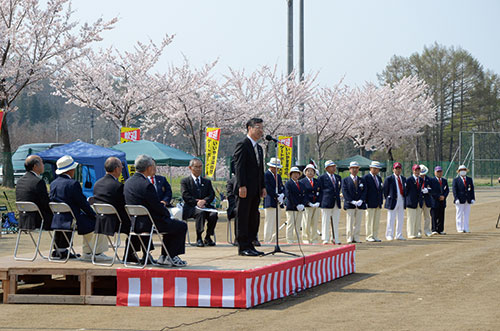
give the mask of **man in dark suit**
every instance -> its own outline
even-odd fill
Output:
[[[338,228],[339,226],[341,203],[340,197],[341,193],[341,177],[335,173],[336,171],[336,165],[334,161],[330,160],[325,162],[325,173],[318,178],[319,191],[320,195],[318,199],[320,203],[322,218],[322,238],[323,244],[327,244],[331,239],[331,226],[333,223],[334,240],[335,244],[341,244],[339,232]]]
[[[434,170],[435,177],[431,179],[431,193],[434,200],[433,206],[431,210],[432,224],[432,234],[438,234],[445,235],[444,228],[445,213],[446,203],[446,199],[449,193],[449,188],[448,184],[447,179],[442,177],[443,171],[440,166],[436,166]]]
[[[50,200],[53,202],[62,202],[67,204],[71,209],[76,219],[78,234],[82,235],[83,239],[82,251],[84,260],[90,261],[92,256],[92,252],[94,245],[94,234],[96,215],[90,206],[82,191],[80,183],[73,179],[78,163],[74,161],[72,157],[67,155],[62,157],[56,162],[57,167],[56,174],[59,176],[50,184]],[[52,222],[52,229],[70,229],[73,219],[71,214],[65,213],[63,214],[54,214]],[[97,241],[96,252],[96,261],[106,262],[113,259],[104,254],[108,249],[107,241],[105,237],[101,236]],[[59,247],[55,254],[64,257],[67,251],[65,247],[70,245],[66,241],[66,245]]]
[[[421,220],[423,201],[422,185],[423,181],[420,177],[420,166],[417,164],[413,164],[412,169],[413,175],[406,179],[406,195],[407,221],[407,235],[409,239],[421,238],[421,235],[418,234],[418,230],[420,227]]]
[[[280,223],[281,215],[281,209],[279,205],[282,205],[284,201],[284,187],[281,176],[278,172],[282,167],[280,159],[273,157],[267,164],[269,168],[265,173],[264,178],[267,195],[264,200],[264,211],[265,215],[264,230],[264,242],[271,242],[275,240],[276,224],[276,220]],[[278,188],[277,193],[276,192],[276,187]]]
[[[215,242],[211,238],[214,234],[215,229],[218,218],[218,212],[202,210],[205,209],[214,209],[212,203],[215,198],[215,193],[210,180],[202,177],[201,175],[203,167],[201,160],[195,158],[190,160],[189,167],[191,175],[181,180],[181,194],[184,202],[183,211],[183,219],[195,218],[196,225],[197,241],[196,245],[199,247],[210,246],[215,246]],[[207,223],[206,239],[202,240],[202,236],[204,229],[205,220]]]
[[[319,199],[319,189],[318,180],[315,178],[316,174],[316,169],[313,164],[308,164],[304,170],[305,177],[300,181],[304,188],[304,197],[305,199],[304,204],[305,208],[302,220],[302,241],[305,243],[318,243],[318,234],[317,225],[320,212],[319,208],[320,204]]]
[[[366,242],[379,242],[381,241],[378,236],[380,219],[381,210],[383,203],[383,186],[382,179],[379,175],[380,169],[382,168],[380,162],[376,161],[372,161],[369,167],[370,173],[364,176],[363,178],[366,185],[366,202],[367,206],[366,215]]]
[[[460,165],[457,171],[459,175],[455,178],[454,178],[452,183],[452,187],[456,209],[456,222],[457,232],[462,233],[470,233],[469,224],[469,220],[471,205],[475,203],[475,199],[474,186],[473,181],[471,177],[467,176],[467,167],[464,165]]]
[[[387,209],[387,218],[386,239],[390,241],[395,239],[400,240],[405,240],[402,234],[404,219],[404,211],[406,207],[405,197],[406,195],[406,178],[401,175],[402,171],[402,164],[396,161],[393,165],[393,175],[387,177],[383,185],[384,191],[384,198],[386,199],[384,207]]]
[[[154,174],[148,178],[154,186],[155,188],[161,203],[167,208],[174,207],[171,205],[172,195],[172,191],[171,187],[166,178],[166,177],[156,174],[157,170],[156,163],[155,161]]]
[[[247,137],[238,143],[235,148],[234,157],[238,191],[238,199],[237,238],[239,249],[239,254],[243,256],[257,256],[263,253],[256,250],[252,242],[256,237],[259,225],[259,213],[258,209],[261,198],[265,198],[266,192],[264,181],[264,157],[262,148],[257,142],[263,137],[263,119],[253,118],[246,123],[247,133]]]
[[[148,180],[148,176],[152,175],[154,171],[154,166],[153,159],[147,155],[139,155],[136,159],[134,164],[137,172],[125,182],[124,189],[125,203],[129,205],[142,205],[148,210],[156,225],[159,232],[167,232],[163,236],[163,242],[171,258],[169,258],[163,247],[158,263],[163,265],[181,267],[188,264],[178,256],[185,253],[185,240],[187,228],[186,223],[175,219],[171,219],[169,211],[161,204],[153,184]],[[131,220],[134,227],[135,232],[150,232],[152,224],[147,216],[140,216]]]
[[[421,230],[421,223],[417,224],[417,230],[418,228],[417,236],[421,236],[423,234],[428,237],[432,235],[431,228],[431,210],[435,201],[432,197],[432,193],[431,180],[429,176],[427,176],[429,169],[425,165],[421,164],[420,167],[420,183],[422,194],[423,200],[423,204],[421,209],[424,226],[423,232]]]
[[[344,210],[346,210],[346,231],[347,243],[361,243],[359,237],[363,214],[362,210],[366,210],[366,189],[363,178],[357,176],[360,167],[358,163],[354,161],[355,162],[350,162],[349,169],[350,175],[342,180],[342,189],[344,200]]]

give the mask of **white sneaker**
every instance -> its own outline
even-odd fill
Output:
[[[369,242],[375,242],[377,241],[373,238],[367,238],[366,241]]]
[[[94,259],[96,263],[97,262],[111,262],[113,259],[113,257],[108,256],[103,253],[99,253],[101,254],[96,254]]]
[[[389,241],[395,240],[394,239],[394,238],[389,236],[388,236],[385,238]]]
[[[325,245],[329,244],[329,241],[323,241],[322,244]]]
[[[167,256],[163,255],[162,255],[158,258],[157,262],[159,265],[171,267],[172,266],[172,262],[171,261]]]
[[[431,233],[431,235],[436,235],[440,233],[434,231],[434,232]]]
[[[176,256],[172,258],[171,257],[171,262],[173,266],[179,267],[183,267],[187,266],[188,263],[177,256]]]
[[[91,261],[92,259],[92,254],[90,253],[83,253],[81,257],[81,260],[86,261]]]
[[[433,235],[432,233],[425,233],[425,236],[429,237]]]

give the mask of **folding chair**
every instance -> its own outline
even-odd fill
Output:
[[[496,228],[499,228],[500,220],[500,212],[497,219]]]
[[[74,236],[76,229],[76,218],[71,209],[66,203],[62,203],[50,202],[49,206],[54,214],[61,214],[70,213],[73,219],[70,229],[53,229],[54,233],[51,241],[48,259],[49,262],[65,263],[69,260],[70,252],[75,253],[73,248],[73,244]],[[53,259],[52,254],[54,251],[55,237],[58,232],[62,233],[67,242],[69,241],[68,254],[64,260]],[[70,241],[68,238],[67,233],[70,232],[71,234]]]
[[[107,266],[113,266],[117,257],[118,253],[118,249],[121,243],[120,239],[120,235],[122,223],[122,221],[115,207],[109,204],[93,203],[92,206],[98,215],[103,216],[108,215],[108,216],[112,215],[116,215],[119,221],[119,225],[118,230],[113,236],[113,242],[109,235],[101,234],[105,235],[114,252],[113,259],[110,264],[106,263],[97,263],[95,260],[95,254],[100,233],[95,232],[95,238],[92,257],[92,262],[94,265]]]
[[[31,202],[21,201],[17,201],[16,206],[20,214],[24,214],[31,213],[35,212],[39,214],[41,218],[41,223],[39,228],[31,229],[23,229],[20,227],[18,232],[14,254],[14,259],[20,261],[34,261],[38,254],[44,259],[48,259],[41,252],[39,249],[42,234],[43,230],[44,219],[42,214],[38,207],[35,203]],[[30,235],[31,240],[35,247],[35,251],[32,258],[22,258],[17,256],[21,235],[23,232]],[[33,238],[33,234],[37,229],[39,233],[37,241]]]
[[[153,239],[153,233],[156,233],[160,241],[162,246],[166,253],[168,258],[170,259],[169,253],[162,239],[162,234],[165,234],[165,232],[159,232],[152,217],[149,212],[144,206],[140,205],[125,205],[126,212],[127,212],[131,220],[131,228],[125,254],[124,260],[124,264],[126,267],[139,268],[144,268],[147,264],[149,257],[149,253]],[[131,245],[131,241],[130,239],[132,235],[138,236],[141,246],[144,250],[145,254],[144,263],[133,263],[131,264],[127,262],[127,259],[130,247],[131,247],[135,254],[137,255],[136,249]],[[140,216],[147,216],[151,223],[151,228],[150,232],[137,233],[134,229],[135,218]],[[142,239],[142,235],[149,235],[147,247]],[[153,265],[160,266],[159,264],[153,262]]]

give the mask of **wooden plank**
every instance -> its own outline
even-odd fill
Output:
[[[48,295],[26,294],[10,294],[8,298],[8,303],[21,303],[44,304],[85,304],[85,297],[78,295]]]
[[[79,269],[63,268],[9,268],[9,274],[11,275],[15,274],[16,275],[70,275],[84,275],[86,272],[86,270]]]
[[[116,305],[116,296],[97,296],[91,295],[89,296],[85,296],[85,304],[92,305]]]
[[[0,280],[7,280],[8,278],[8,271],[6,268],[5,270],[1,270],[0,273]]]
[[[15,294],[17,291],[17,276],[15,275],[10,274],[9,277],[9,295]]]
[[[86,273],[79,276],[80,286],[80,296],[85,296],[87,291],[87,280]]]
[[[91,296],[92,295],[93,285],[92,287],[93,283],[94,276],[88,273],[87,273],[85,277],[86,289],[85,293],[83,295],[87,296]]]
[[[8,301],[9,292],[10,288],[10,279],[4,279],[6,280],[2,280],[3,296],[3,302],[5,305]]]

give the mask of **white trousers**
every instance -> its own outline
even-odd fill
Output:
[[[359,236],[364,210],[358,209],[346,209],[346,238],[348,243],[353,241],[360,242]]]
[[[388,240],[397,239],[402,239],[403,237],[402,231],[404,222],[404,203],[403,198],[399,197],[396,205],[393,210],[388,210],[387,217],[386,237]]]
[[[276,208],[270,207],[264,209],[265,216],[264,227],[264,242],[271,242],[275,241],[276,223]],[[278,226],[281,219],[281,208],[278,208]]]
[[[471,205],[467,202],[463,204],[455,204],[456,210],[456,222],[457,232],[469,232],[469,221]]]
[[[421,226],[420,227],[422,213],[422,209],[417,205],[417,208],[407,208],[407,234],[408,238],[412,239],[418,237],[418,231]]]
[[[303,214],[302,223],[302,242],[307,243],[318,243],[318,221],[320,213],[319,208],[306,207]]]
[[[431,208],[426,206],[424,202],[424,204],[421,210],[424,223],[424,231],[423,233],[427,236],[428,236],[432,233],[431,230],[431,213],[430,215]],[[420,221],[418,227],[418,232],[416,232],[420,235],[422,234]]]
[[[287,243],[297,243],[300,237],[300,226],[302,218],[302,213],[304,212],[294,211],[286,211],[287,224],[286,229],[286,237]],[[297,234],[299,234],[299,238],[298,239]]]
[[[85,254],[91,254],[94,247],[95,239],[97,235],[93,233],[87,233],[89,234],[82,235],[82,252]],[[105,235],[100,234],[98,239],[96,249],[96,254],[105,253],[108,249],[108,240]]]
[[[331,234],[332,234],[331,229],[331,223],[333,223],[333,228],[335,237],[334,239],[336,244],[340,244],[339,225],[340,213],[340,209],[336,206],[333,208],[321,208],[322,230],[321,230],[323,242],[328,242],[332,239]]]
[[[380,220],[381,208],[368,208],[366,211],[366,238],[367,240],[371,239],[375,239],[378,240],[378,236],[379,226]]]

